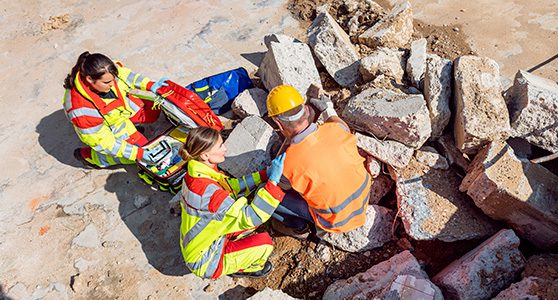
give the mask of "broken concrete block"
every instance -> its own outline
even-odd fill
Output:
[[[272,34],[264,36],[264,43],[268,49],[269,49],[272,42],[279,43],[287,43],[285,44],[294,43],[301,43],[301,41],[297,39],[283,34],[279,34],[275,33],[276,34]]]
[[[371,27],[358,37],[359,42],[373,48],[379,47],[402,48],[408,44],[411,41],[413,32],[413,15],[411,5],[408,1],[400,1],[394,5],[390,13]]]
[[[498,230],[493,221],[475,207],[466,194],[460,192],[458,188],[461,178],[452,170],[442,170],[432,169],[420,163],[414,157],[405,169],[398,172],[390,171],[396,183],[396,194],[402,222],[407,233],[416,240],[432,240],[436,239],[447,242],[483,238],[491,235]]]
[[[411,83],[417,88],[423,90],[423,79],[426,68],[426,64],[427,52],[426,54],[427,41],[424,37],[420,39],[412,42],[411,45],[409,58],[407,59],[406,68],[407,74],[410,79]]]
[[[362,252],[380,247],[393,238],[391,230],[391,225],[394,219],[392,211],[384,207],[373,205],[368,205],[366,213],[366,220],[364,225],[345,233],[326,233],[320,238],[323,240],[342,250],[352,252]]]
[[[379,138],[389,138],[400,142],[410,147],[419,148],[429,138],[431,131],[429,113],[422,95],[410,95],[383,89],[370,88],[363,91],[349,100],[342,114],[344,119],[357,129],[371,134]]]
[[[456,145],[463,153],[474,154],[483,146],[494,140],[505,140],[509,135],[510,128],[508,111],[501,92],[499,66],[494,60],[475,56],[462,56],[455,60],[454,69],[456,106],[454,130]]]
[[[466,191],[478,207],[482,209],[484,213],[494,219],[504,221],[510,225],[519,236],[528,240],[540,248],[552,248],[558,245],[558,177],[540,165],[520,160],[515,156],[510,146],[502,142],[493,142],[480,151],[471,163],[469,170],[460,187],[460,191]]]
[[[526,263],[525,268],[522,274],[523,278],[533,276],[541,278],[547,280],[558,280],[558,254],[548,253],[530,256]]]
[[[98,248],[100,245],[99,237],[98,236],[98,232],[94,224],[90,224],[86,226],[86,227],[81,233],[72,240],[72,246],[79,246],[87,248]]]
[[[355,135],[357,138],[357,146],[370,154],[379,160],[395,168],[403,168],[409,163],[414,151],[413,149],[403,144],[396,141],[386,140],[382,141],[372,137],[366,136],[357,132]]]
[[[518,248],[520,243],[519,239],[511,229],[503,229],[480,245],[449,265],[437,274],[432,280],[437,285],[444,291],[444,295],[449,299],[489,299],[516,280],[524,266],[525,260]]]
[[[464,155],[464,154],[458,150],[455,144],[454,139],[452,134],[445,134],[437,140],[437,144],[441,146],[440,148],[444,156],[447,160],[450,165],[454,165],[460,167],[465,173],[468,169],[469,161]]]
[[[435,139],[440,137],[443,131],[450,121],[451,115],[450,105],[451,93],[452,72],[453,64],[451,60],[445,59],[435,55],[428,55],[424,77],[424,84],[423,89],[425,98],[430,114],[432,130],[431,138]]]
[[[271,90],[276,86],[284,84],[290,85],[294,87],[304,96],[308,88],[312,84],[322,87],[321,82],[309,45],[299,42],[289,42],[285,41],[275,42],[270,39],[268,50],[263,59],[260,65],[258,72],[262,82],[267,90]]]
[[[549,299],[553,299],[546,297],[539,297],[537,291],[540,291],[540,287],[542,284],[542,279],[535,277],[527,277],[520,281],[521,282],[514,283],[509,287],[498,294],[491,300],[508,300],[513,299],[530,300]]]
[[[359,56],[349,37],[323,6],[317,9],[317,16],[308,30],[308,43],[313,50],[315,55],[335,81],[340,85],[345,87],[352,86],[356,83],[359,78]]]
[[[369,204],[374,204],[374,205],[378,204],[380,200],[392,190],[394,182],[388,175],[381,174],[373,179],[370,191]]]
[[[430,299],[439,300],[443,299],[440,289],[430,282],[428,276],[422,269],[415,257],[408,251],[403,251],[387,260],[376,265],[364,272],[347,279],[336,281],[327,288],[323,296],[323,300],[338,299],[369,299],[372,295],[379,299]],[[410,289],[415,289],[414,294],[419,295],[419,298],[412,298],[404,297]]]
[[[280,290],[272,290],[271,288],[267,287],[263,290],[258,292],[252,296],[246,299],[253,300],[267,300],[271,299],[282,300],[294,300],[297,298],[294,298],[285,293]]]
[[[558,83],[520,70],[515,77],[514,85],[510,94],[510,107],[513,135],[524,139],[535,145],[554,153],[558,152]]]
[[[445,157],[441,156],[433,147],[428,146],[424,146],[415,152],[415,156],[418,162],[435,169],[447,170],[450,167]]]
[[[271,126],[258,116],[249,116],[236,126],[224,143],[227,149],[226,159],[223,163],[219,164],[220,168],[235,177],[242,176],[265,169],[271,163],[270,149],[278,139],[278,135],[273,130]]]
[[[238,117],[243,118],[248,117],[246,116],[254,115],[262,117],[267,113],[267,107],[266,102],[268,93],[264,90],[259,88],[253,88],[251,89],[247,89],[237,96],[231,105],[232,110]]]
[[[364,82],[368,82],[383,74],[387,79],[392,79],[399,83],[403,82],[405,64],[404,53],[403,51],[395,50],[387,48],[379,48],[361,60],[360,67],[360,72],[363,78]]]

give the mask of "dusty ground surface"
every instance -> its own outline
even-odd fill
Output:
[[[137,179],[134,166],[107,170],[83,170],[71,155],[80,144],[61,110],[62,81],[82,50],[98,51],[119,59],[132,68],[156,79],[165,75],[183,84],[241,65],[253,73],[265,49],[263,35],[279,32],[305,39],[304,31],[308,19],[299,19],[300,13],[290,14],[287,1],[276,0],[200,1],[168,1],[162,2],[121,0],[116,2],[34,1],[24,0],[4,3],[0,11],[0,56],[2,120],[0,124],[0,155],[3,172],[0,185],[0,295],[15,299],[86,299],[243,298],[266,286],[280,288],[298,298],[318,298],[330,282],[362,271],[400,251],[412,247],[417,258],[425,262],[429,273],[433,274],[452,260],[448,252],[457,257],[474,247],[475,242],[449,245],[436,243],[394,243],[358,256],[332,249],[330,262],[324,262],[315,255],[316,242],[308,241],[298,250],[300,242],[284,237],[276,237],[277,250],[272,259],[278,267],[266,280],[235,280],[226,277],[217,281],[202,280],[187,272],[182,263],[177,240],[179,219],[167,213],[168,194],[152,190]],[[502,68],[502,74],[511,79],[518,68],[528,69],[538,66],[534,73],[558,81],[558,59],[543,63],[557,54],[558,4],[555,0],[534,1],[520,0],[447,1],[411,0],[416,18],[417,36],[427,37],[432,51],[449,58],[471,51],[495,59]],[[139,197],[149,197],[150,204],[138,210],[133,203]],[[381,204],[393,207],[393,201],[385,200]],[[379,2],[385,7],[390,5],[387,0]],[[154,134],[158,128],[154,127],[147,132]],[[314,1],[296,1],[309,5]]]

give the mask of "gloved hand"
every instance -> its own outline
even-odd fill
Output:
[[[163,77],[157,81],[151,86],[150,91],[156,94],[158,89],[163,86],[168,86],[168,84],[164,82],[170,79],[167,77]]]
[[[273,182],[278,184],[280,180],[283,172],[284,161],[286,154],[287,153],[282,153],[282,154],[278,156],[272,161],[271,168],[267,171],[268,179]]]
[[[156,162],[153,157],[155,156],[155,149],[149,149],[144,147],[143,150],[143,157],[139,159],[141,161],[147,165],[152,165],[156,163]]]
[[[320,113],[324,113],[324,118],[327,120],[329,117],[333,116],[337,116],[337,112],[335,111],[333,103],[328,95],[321,95],[319,99],[315,98],[310,98],[310,102]]]

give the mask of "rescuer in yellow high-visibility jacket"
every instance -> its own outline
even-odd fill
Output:
[[[150,90],[154,91],[164,84],[165,78],[155,82],[144,76],[124,67],[119,62],[115,63],[103,54],[85,52],[80,55],[76,64],[66,78],[64,84],[66,90],[63,102],[65,112],[81,141],[90,147],[76,149],[73,155],[87,166],[105,167],[117,164],[132,164],[139,159],[145,159],[148,163],[150,158],[141,147],[149,141],[135,128],[134,123],[151,123],[157,120],[161,110],[153,109],[153,102],[148,100],[142,100],[128,93],[132,89]]]
[[[275,159],[269,172],[269,181],[258,189],[259,184],[268,177],[265,171],[257,172],[241,178],[230,178],[217,170],[217,164],[224,161],[226,149],[218,130],[206,127],[199,127],[191,130],[184,145],[179,152],[181,156],[188,164],[183,186],[179,196],[182,209],[181,237],[180,244],[183,256],[187,266],[194,274],[204,278],[218,278],[224,275],[258,277],[266,276],[272,270],[272,265],[267,259],[273,249],[271,237],[266,233],[254,233],[255,229],[269,219],[283,197],[283,193],[276,183],[281,177],[284,155]],[[255,194],[252,201],[245,198],[255,190]]]

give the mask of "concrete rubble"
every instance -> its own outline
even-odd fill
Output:
[[[435,169],[447,170],[449,167],[449,165],[445,157],[444,157],[437,152],[435,148],[428,146],[424,146],[415,151],[415,156],[418,162]]]
[[[500,77],[498,64],[492,59],[474,56],[461,56],[454,62],[454,71],[455,85],[454,89],[456,105],[454,128],[455,142],[459,149],[465,154],[474,154],[483,146],[494,140],[505,140],[509,135],[510,127],[506,104],[501,93]]]
[[[513,133],[514,136],[522,138],[537,146],[554,153],[558,152],[558,84],[554,81],[534,75],[520,69],[516,74],[513,87],[509,96],[511,98],[509,104]]]
[[[392,79],[399,83],[403,81],[405,69],[404,51],[396,50],[388,48],[378,48],[367,56],[361,59],[359,72],[362,76],[364,82],[369,82],[382,75],[388,79]]]
[[[528,240],[538,247],[545,249],[555,247],[558,242],[558,187],[558,177],[540,165],[520,160],[515,156],[510,146],[501,142],[493,142],[480,151],[471,164],[467,174],[460,186],[460,190],[466,192],[473,199],[475,204],[487,215],[494,219],[503,221],[512,226],[518,235]]]
[[[530,292],[533,290],[537,290],[541,285],[542,279],[535,277],[528,277],[523,279],[519,282],[513,283],[511,286],[497,294],[492,300],[508,300],[512,299],[533,300],[537,300],[541,299],[536,293]]]
[[[277,300],[291,300],[298,299],[292,297],[285,293],[279,290],[273,290],[267,287],[261,291],[258,292],[252,296],[246,299],[251,300],[268,300],[272,299]]]
[[[421,90],[423,89],[423,81],[426,68],[427,52],[426,54],[427,41],[425,38],[421,38],[421,39],[413,41],[410,48],[410,54],[407,60],[406,65],[406,71],[409,78],[413,86]]]
[[[394,181],[387,175],[383,174],[379,174],[377,177],[373,178],[371,187],[370,192],[369,204],[377,205],[381,199],[385,196],[392,190],[394,185]]]
[[[242,176],[265,169],[271,163],[270,150],[274,143],[278,142],[278,135],[273,130],[271,126],[258,116],[249,116],[236,126],[230,134],[224,144],[227,149],[226,160],[218,166],[225,171],[236,177]]]
[[[428,276],[422,269],[415,257],[408,251],[403,251],[387,260],[376,265],[364,272],[356,275],[348,279],[338,280],[328,287],[323,296],[323,300],[336,299],[368,299],[370,294],[380,299],[430,299],[439,300],[443,299],[440,289],[429,280]],[[408,293],[415,296],[416,298],[407,298]]]
[[[362,252],[380,247],[394,238],[390,229],[393,222],[393,214],[391,210],[377,205],[368,205],[366,212],[366,220],[364,225],[345,233],[326,233],[320,237],[321,239],[329,243],[335,247],[350,252]]]
[[[438,240],[449,242],[464,240],[477,239],[489,236],[496,232],[497,228],[493,221],[476,208],[469,198],[458,190],[459,183],[462,179],[452,170],[442,170],[434,169],[420,163],[414,157],[405,169],[398,171],[390,171],[396,182],[396,192],[400,216],[406,232],[413,238],[417,240]]]
[[[393,8],[390,13],[358,37],[359,42],[373,48],[380,47],[397,48],[401,48],[407,45],[411,40],[413,32],[413,15],[411,5],[408,1],[400,1],[393,5]]]
[[[465,157],[463,153],[459,151],[455,144],[454,139],[452,134],[443,134],[435,143],[440,146],[441,153],[447,160],[450,165],[459,167],[462,171],[466,171],[469,166],[469,160]]]
[[[489,299],[503,289],[510,285],[519,275],[525,264],[525,260],[518,248],[520,241],[513,231],[508,229],[503,229],[480,245],[446,267],[431,279],[432,281],[442,289],[446,298],[453,299]]]
[[[435,139],[439,138],[450,121],[451,115],[450,104],[452,89],[452,68],[453,64],[451,60],[441,58],[441,57],[431,54],[426,60],[426,64],[423,87],[425,100],[426,100],[430,115],[432,131],[431,138]]]
[[[252,115],[263,117],[267,112],[267,108],[266,101],[268,93],[264,90],[259,88],[251,88],[253,89],[248,89],[239,94],[232,103],[231,106],[232,110],[238,117],[242,119]]]
[[[286,41],[283,37],[276,42],[270,37],[268,49],[260,65],[258,72],[263,84],[268,91],[279,85],[285,84],[293,86],[304,96],[311,83],[321,87],[321,81],[309,46],[305,43],[294,41],[295,42]]]
[[[308,30],[308,42],[314,53],[318,59],[335,81],[340,85],[346,87],[354,85],[359,78],[359,56],[348,35],[343,30],[335,20],[327,11],[327,6],[322,6],[317,9],[317,16]]]
[[[381,140],[358,133],[356,133],[357,141],[357,146],[370,154],[375,158],[395,168],[403,168],[409,163],[414,151],[413,149],[403,144],[396,141],[386,140]]]
[[[348,103],[342,113],[342,118],[356,129],[373,135],[379,138],[386,138],[398,141],[410,147],[419,148],[430,137],[431,131],[429,113],[422,95],[410,95],[383,89],[369,88],[349,99]]]

